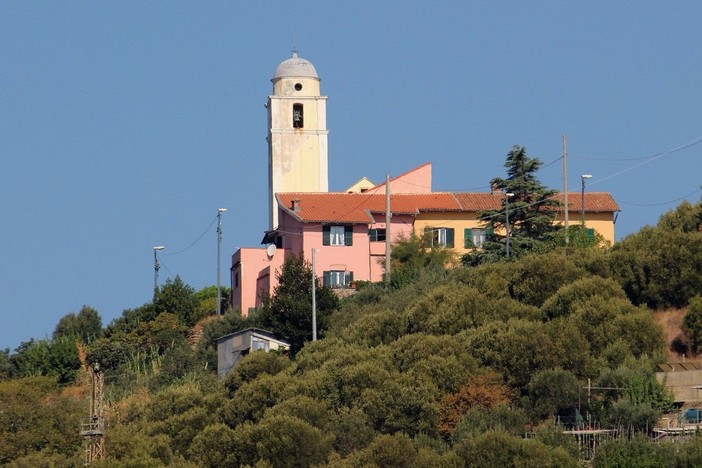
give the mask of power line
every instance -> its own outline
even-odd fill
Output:
[[[686,199],[694,194],[702,191],[702,188],[699,188],[681,197],[676,199],[658,203],[650,204],[642,204],[623,201],[620,202],[624,204],[642,207],[651,207],[662,206],[681,201]]]
[[[579,159],[603,161],[625,161],[644,160],[656,158],[669,154],[683,150],[696,145],[702,143],[702,135],[682,145],[672,149],[659,153],[647,156],[634,157],[626,158],[602,158],[582,156],[572,155],[570,156]]]
[[[202,234],[194,241],[189,245],[183,249],[173,252],[169,253],[165,253],[162,255],[169,255],[167,256],[176,255],[182,253],[188,250],[198,243],[212,227],[216,221],[217,220],[217,216],[215,216],[212,221]]]
[[[159,261],[159,266],[165,267],[165,268],[170,274],[172,278],[175,278],[176,275],[173,273],[163,261],[162,258],[160,262]]]
[[[543,169],[550,166],[563,159],[563,156],[559,156],[559,157],[552,161],[540,167],[539,169]]]

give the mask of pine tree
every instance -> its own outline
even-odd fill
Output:
[[[261,311],[261,321],[263,325],[290,342],[291,346],[291,354],[295,354],[301,349],[305,342],[312,339],[312,310],[311,265],[301,256],[291,255],[285,259],[282,269],[278,275],[278,284],[275,288],[272,297],[264,298],[264,305]],[[316,312],[318,335],[322,336],[324,331],[328,326],[328,318],[332,311],[338,308],[338,300],[335,294],[327,287],[322,287],[316,277]]]
[[[527,156],[525,147],[515,146],[508,154],[504,165],[507,169],[507,179],[496,177],[490,181],[492,188],[505,194],[501,209],[481,212],[480,219],[491,232],[499,231],[506,232],[507,210],[509,210],[510,240],[510,254],[515,257],[527,251],[535,251],[552,237],[553,233],[559,229],[554,223],[559,203],[555,196],[557,192],[546,188],[535,175],[543,163],[537,158],[531,158]],[[492,234],[481,251],[469,257],[467,263],[481,263],[498,260],[506,256],[506,235]]]

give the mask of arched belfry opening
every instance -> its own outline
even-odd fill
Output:
[[[299,103],[295,103],[293,106],[293,119],[292,123],[294,129],[300,129],[304,128],[304,109],[303,104]]]

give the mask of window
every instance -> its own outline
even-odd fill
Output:
[[[269,350],[269,342],[260,338],[254,337],[252,339],[252,351],[262,350],[267,351]]]
[[[327,225],[323,227],[323,245],[342,246],[351,246],[353,243],[353,231],[352,226]]]
[[[344,226],[330,226],[330,245],[344,245],[344,235],[345,231]]]
[[[471,248],[481,248],[486,240],[487,240],[487,236],[492,234],[492,229],[481,229],[476,228],[472,229],[464,229],[464,248],[468,249]]]
[[[235,272],[234,275],[234,282],[233,280],[234,285],[233,286],[235,289],[239,287],[239,272]]]
[[[386,229],[369,229],[369,240],[372,242],[382,242],[386,241]]]
[[[454,248],[454,228],[432,228],[428,227],[430,228],[425,228],[425,236],[431,247]]]
[[[283,236],[276,236],[273,242],[277,249],[278,248],[283,248],[284,246],[283,240]]]
[[[293,104],[293,128],[304,128],[303,113],[303,104]]]
[[[353,272],[351,272],[340,270],[334,270],[330,271],[323,271],[323,284],[325,287],[336,288],[348,288],[353,280]]]

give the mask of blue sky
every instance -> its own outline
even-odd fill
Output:
[[[289,57],[293,46],[316,66],[328,104],[330,190],[341,190],[364,175],[377,182],[430,160],[435,191],[484,191],[492,177],[505,176],[503,162],[515,143],[548,164],[538,175],[551,188],[562,189],[561,138],[568,134],[568,187],[578,192],[581,173],[593,174],[587,189],[611,192],[622,208],[616,227],[618,239],[635,232],[684,200],[700,200],[702,137],[700,121],[702,70],[700,58],[702,3],[690,1],[489,2],[311,1],[287,2],[0,2],[0,348],[14,348],[22,341],[50,336],[59,318],[88,304],[100,311],[104,324],[151,299],[153,282],[153,246],[163,245],[161,280],[177,275],[197,289],[216,283],[216,233],[213,224],[218,207],[229,208],[223,217],[223,280],[228,280],[229,257],[238,247],[258,245],[267,226],[267,189],[266,103],[276,65]]]

